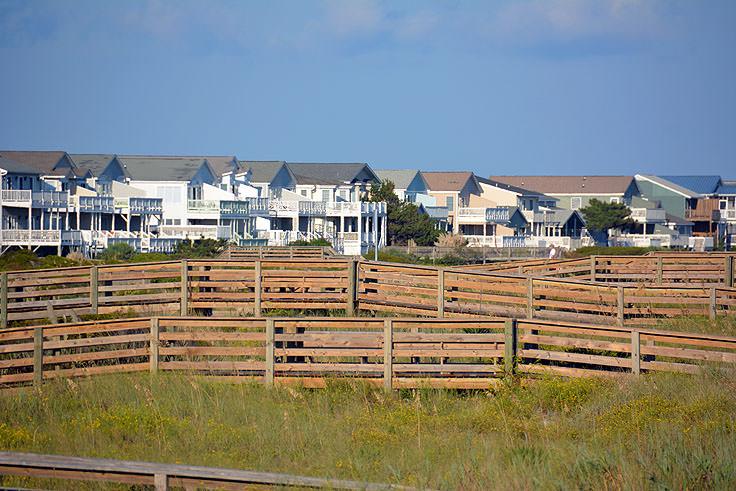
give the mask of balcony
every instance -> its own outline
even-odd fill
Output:
[[[128,205],[131,214],[146,215],[159,215],[163,213],[162,198],[154,198],[130,197]]]
[[[2,203],[5,205],[11,205],[30,206],[32,199],[32,190],[7,190],[3,189],[1,195]]]
[[[60,244],[61,238],[61,230],[30,230],[8,229],[2,230],[1,241],[3,245],[16,245],[20,246],[27,245],[56,245]]]
[[[720,214],[721,218],[727,221],[736,221],[736,209],[726,209],[724,210],[720,210]]]
[[[32,206],[35,208],[67,208],[69,203],[69,192],[43,191],[41,192],[32,192]]]
[[[197,240],[198,239],[222,239],[229,240],[232,236],[230,228],[226,226],[206,225],[187,225],[183,226],[163,226],[159,227],[160,234],[160,238],[173,238]]]
[[[82,231],[78,230],[68,230],[61,232],[61,241],[62,245],[71,246],[80,246],[83,244],[83,240]]]
[[[298,211],[299,215],[306,216],[326,216],[326,203],[318,201],[298,201]]]
[[[106,213],[114,213],[114,197],[98,196],[78,196],[79,212]]]
[[[267,217],[269,214],[269,198],[246,198],[245,202],[246,201],[249,205],[249,209],[251,216],[258,216]]]
[[[716,199],[698,199],[695,204],[695,208],[687,209],[685,211],[685,218],[694,221],[708,221],[715,222],[720,221],[720,200]],[[692,206],[692,202],[687,204]]]
[[[250,214],[250,204],[248,201],[228,200],[220,200],[219,212],[222,217],[229,218],[248,217]]]
[[[637,223],[653,223],[657,222],[661,223],[666,220],[666,210],[662,209],[634,208],[632,208],[630,217]]]
[[[219,214],[220,208],[219,201],[215,200],[188,200],[187,206],[187,210],[191,213],[200,214],[212,214],[216,215]]]

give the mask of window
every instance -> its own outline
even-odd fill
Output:
[[[302,196],[307,197],[308,190],[304,189],[303,188],[300,192]]]
[[[720,210],[725,210],[727,207],[727,200],[720,200],[720,205],[719,203]]]
[[[580,197],[572,197],[571,200],[571,209],[574,210],[581,208],[582,202],[582,198]]]
[[[322,201],[325,202],[326,202],[330,201],[330,197],[331,193],[330,190],[326,189],[324,190],[322,190]]]
[[[620,203],[620,198],[618,197],[611,197],[610,199],[610,203]]]
[[[448,209],[448,211],[454,211],[454,197],[450,196],[446,197],[446,205]]]
[[[341,189],[338,193],[340,198],[344,201],[347,201],[347,190]]]

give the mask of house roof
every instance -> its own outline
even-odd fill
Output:
[[[137,155],[118,155],[118,159],[123,166],[128,177],[133,180],[154,181],[190,181],[201,167],[207,160],[202,157],[147,156]]]
[[[250,169],[251,173],[250,181],[254,183],[270,183],[275,177],[280,170],[285,165],[285,161],[238,161],[242,169],[246,170]]]
[[[716,189],[716,194],[721,195],[736,195],[736,184],[723,184]]]
[[[424,179],[419,171],[414,169],[401,169],[399,170],[376,170],[375,172],[382,181],[388,180],[394,183],[396,189],[408,189],[408,188],[419,173],[420,178]]]
[[[287,162],[286,164],[293,174],[297,184],[306,185],[338,185],[355,182],[362,171],[367,170],[372,177],[372,180],[379,181],[378,177],[370,168],[366,163],[317,163]]]
[[[578,194],[582,195],[589,194],[624,194],[634,180],[633,176],[491,176],[492,180],[545,194]]]
[[[0,167],[10,173],[39,175],[39,171],[31,167],[8,158],[4,156],[0,155]]]
[[[554,209],[547,212],[540,212],[534,213],[534,222],[539,222],[553,224],[562,226],[570,220],[576,214],[584,224],[586,222],[577,210]]]
[[[678,225],[688,225],[693,226],[694,222],[689,221],[681,217],[668,213],[666,213],[666,222]]]
[[[427,183],[429,190],[439,192],[447,191],[452,192],[457,192],[462,190],[466,185],[469,180],[473,180],[475,176],[472,172],[465,171],[457,172],[427,171],[422,171],[421,173]]]
[[[233,171],[238,172],[240,169],[240,165],[238,159],[234,156],[191,156],[194,158],[199,158],[206,159],[217,176],[220,177],[225,173]],[[233,163],[235,163],[236,168],[233,170]]]
[[[14,161],[34,169],[40,174],[49,175],[59,174],[53,170],[54,168],[67,153],[63,151],[20,151],[0,150],[0,155]]]
[[[541,196],[541,193],[527,189],[519,187],[514,185],[477,176],[476,177],[477,181],[481,183],[489,185],[502,189],[504,189],[523,196]]]
[[[699,197],[699,193],[663,178],[659,176],[651,175],[641,175],[637,174],[636,179],[641,179],[649,181],[654,183],[662,187],[670,190],[688,198]]]
[[[715,193],[721,182],[720,176],[714,175],[687,175],[683,176],[659,176],[661,178],[691,191],[695,194],[709,195]]]
[[[72,160],[79,170],[83,173],[88,171],[92,176],[97,177],[99,176],[115,156],[111,154],[69,154]]]

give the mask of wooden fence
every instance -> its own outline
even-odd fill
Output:
[[[572,376],[610,375],[654,371],[696,372],[704,365],[736,365],[736,338],[548,320],[481,317],[472,319],[303,317],[299,318],[264,317],[250,318],[149,317],[15,328],[0,332],[0,385],[39,383],[50,379],[125,372],[181,371],[231,380],[241,379],[272,384],[298,383],[308,387],[321,387],[334,378],[359,379],[386,388],[423,387],[488,388],[504,375],[550,373]]]
[[[519,317],[576,320],[593,323],[627,325],[649,324],[665,317],[700,315],[711,317],[736,313],[736,289],[732,287],[686,283],[667,285],[631,282],[614,284],[610,282],[504,273],[333,258],[329,259],[257,260],[190,260],[150,263],[83,267],[2,273],[0,277],[0,316],[3,328],[10,324],[56,322],[58,318],[75,321],[87,315],[108,314],[130,311],[139,315],[252,315],[289,310],[340,311],[351,317],[361,312],[402,314],[439,317],[466,317],[496,315]]]
[[[285,488],[289,487],[355,490],[409,490],[414,488],[404,486],[272,473],[196,466],[78,457],[9,452],[0,452],[0,475],[11,475],[35,478],[119,483],[135,487],[142,486],[153,486],[156,491],[167,491],[172,487],[188,489],[261,489],[266,487]]]
[[[734,259],[736,253],[665,253],[642,256],[591,256],[587,258],[565,259],[541,259],[525,261],[509,261],[501,263],[465,266],[457,268],[476,271],[567,278],[573,278],[590,281],[616,283],[644,283],[665,286],[718,286],[733,287],[736,274],[734,267]]]
[[[318,246],[290,246],[286,247],[274,246],[261,246],[255,247],[233,246],[231,245],[219,256],[224,259],[283,259],[306,258],[325,258],[337,255],[335,251],[332,247]]]

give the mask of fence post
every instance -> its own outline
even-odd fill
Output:
[[[33,381],[34,385],[38,385],[42,383],[43,379],[43,327],[36,327],[34,330],[34,340],[33,363]]]
[[[437,301],[437,318],[444,318],[445,282],[445,271],[442,267],[437,269],[438,278]]]
[[[710,292],[709,313],[709,317],[712,321],[716,319],[717,309],[717,301],[716,288],[711,286]]]
[[[357,261],[352,258],[348,264],[348,283],[346,307],[346,315],[350,317],[355,316],[355,300],[357,297]]]
[[[180,311],[180,316],[187,316],[189,312],[188,307],[188,285],[189,281],[188,268],[188,262],[185,258],[181,262],[181,288]]]
[[[725,259],[725,286],[730,287],[734,286],[734,255],[728,255]]]
[[[517,324],[516,319],[507,319],[505,322],[504,347],[504,371],[507,376],[515,374],[516,369],[517,339]]]
[[[590,256],[590,271],[591,281],[594,282],[596,281],[597,265],[597,259],[595,255],[591,255],[593,256]]]
[[[155,491],[169,491],[169,483],[167,474],[163,473],[154,473],[154,487]]]
[[[623,326],[624,324],[625,309],[624,296],[625,295],[623,286],[617,286],[617,321],[619,326]]]
[[[383,383],[385,391],[391,391],[393,387],[393,320],[389,319],[385,319],[384,322],[384,370]]]
[[[0,276],[0,314],[1,318],[0,323],[0,327],[5,328],[8,326],[8,279],[7,272],[3,272]]]
[[[98,314],[98,266],[91,266],[90,273],[90,296],[91,312],[94,316]]]
[[[159,368],[159,341],[160,323],[158,317],[152,317],[150,323],[149,355],[150,361],[150,368],[149,366],[150,373],[157,373]]]
[[[264,381],[266,385],[274,385],[275,344],[275,335],[274,318],[266,318],[266,329],[265,333],[266,337],[266,342],[265,346],[266,350],[265,363],[265,370]]]
[[[658,255],[657,258],[656,280],[657,285],[658,284],[662,284],[663,280],[663,257],[660,255]]]
[[[533,281],[533,277],[528,275],[527,280],[527,319],[533,319],[534,315],[534,302]]]
[[[254,303],[254,315],[258,317],[262,316],[262,264],[261,260],[256,260],[255,263],[254,277],[255,283],[254,292],[255,296]]]
[[[641,360],[641,351],[640,332],[636,329],[632,329],[631,334],[631,369],[633,374],[638,375],[640,374]]]

